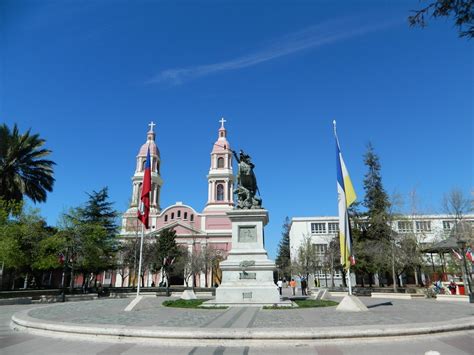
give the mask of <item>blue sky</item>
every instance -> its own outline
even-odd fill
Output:
[[[331,1],[7,1],[0,3],[0,122],[17,123],[22,131],[30,128],[44,137],[56,163],[54,190],[39,208],[50,224],[55,224],[61,211],[85,202],[87,192],[108,186],[117,210],[125,210],[131,194],[131,182],[137,151],[146,138],[147,124],[152,120],[157,123],[157,141],[162,155],[162,208],[180,200],[201,211],[206,202],[209,156],[222,115],[226,118],[230,144],[252,155],[264,204],[271,216],[266,231],[266,245],[271,257],[275,256],[285,216],[337,215],[335,156],[332,120],[336,118],[342,151],[359,198],[363,198],[364,155],[368,141],[373,144],[382,164],[383,183],[388,193],[398,192],[406,196],[414,188],[418,193],[421,212],[441,212],[442,195],[457,186],[468,194],[473,183],[473,40],[459,39],[451,20],[432,20],[426,29],[410,29],[406,19],[412,9],[420,8],[419,1],[348,1],[335,4]]]

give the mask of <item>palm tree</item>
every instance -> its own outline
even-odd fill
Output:
[[[12,130],[5,124],[0,125],[0,200],[21,202],[26,194],[33,202],[45,202],[47,193],[51,191],[55,180],[53,176],[53,168],[54,162],[43,158],[49,155],[52,151],[42,148],[46,140],[40,138],[38,134],[30,135],[30,130],[20,135],[17,125],[14,125]]]

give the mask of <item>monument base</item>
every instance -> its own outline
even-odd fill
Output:
[[[267,253],[264,248],[263,227],[268,223],[268,211],[261,209],[253,210],[234,210],[226,213],[232,222],[232,247],[227,259],[219,264],[222,271],[222,283],[216,290],[216,299],[208,303],[223,305],[243,305],[247,306],[278,305],[291,306],[291,302],[282,302],[277,287],[274,282],[273,273],[276,268],[275,263],[268,259]]]
[[[336,311],[357,312],[362,312],[369,311],[369,310],[356,296],[352,295],[346,295],[336,308]]]

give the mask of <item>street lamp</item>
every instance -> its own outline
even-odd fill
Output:
[[[463,274],[466,276],[464,277],[466,280],[468,285],[469,301],[470,303],[474,303],[474,295],[472,291],[471,280],[471,270],[468,270],[467,266],[466,257],[465,253],[466,253],[465,249],[466,245],[466,241],[461,239],[457,239],[457,245],[458,245],[461,251],[463,266],[462,264]]]

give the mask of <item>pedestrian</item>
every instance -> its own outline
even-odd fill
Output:
[[[290,286],[292,289],[292,293],[294,297],[295,295],[296,285],[296,281],[292,278],[290,282]]]
[[[277,281],[277,285],[279,289],[279,293],[281,297],[282,293],[283,282],[281,278]]]
[[[305,278],[303,277],[301,280],[301,287],[302,295],[307,295],[306,289],[307,287],[307,282]]]
[[[456,294],[457,284],[453,281],[455,280],[451,279],[449,285],[448,284],[448,288],[450,291],[451,295],[455,295]]]

